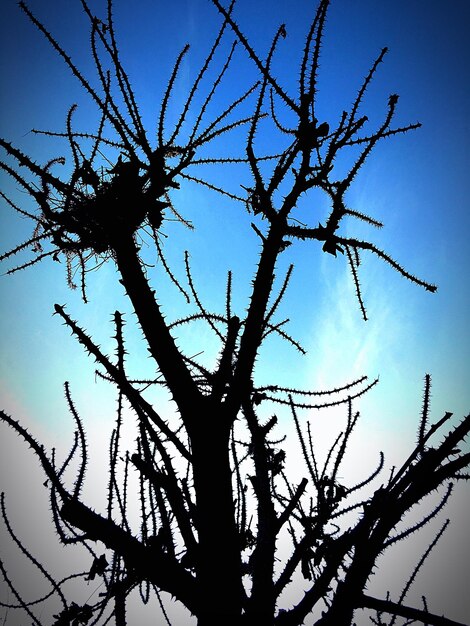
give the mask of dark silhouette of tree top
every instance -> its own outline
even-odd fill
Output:
[[[84,487],[88,458],[85,431],[66,382],[64,394],[76,425],[75,439],[66,460],[59,462],[17,421],[2,411],[1,418],[27,442],[42,464],[48,480],[53,518],[60,541],[85,545],[92,556],[86,580],[104,579],[105,591],[94,604],[79,605],[66,599],[61,586],[40,566],[62,606],[53,624],[126,623],[126,598],[138,587],[145,603],[151,592],[168,592],[196,616],[199,624],[300,625],[314,612],[317,626],[350,626],[358,609],[375,610],[375,624],[385,624],[383,614],[421,622],[450,626],[456,622],[404,603],[414,578],[445,528],[438,532],[396,601],[371,597],[364,592],[380,553],[419,530],[445,506],[454,482],[465,478],[470,455],[459,448],[470,428],[470,416],[449,428],[451,413],[429,424],[430,379],[427,375],[416,443],[404,465],[394,469],[372,496],[360,496],[384,468],[382,453],[377,467],[357,485],[340,478],[342,463],[359,416],[352,403],[372,386],[365,376],[335,389],[319,391],[273,384],[257,385],[256,363],[261,346],[275,333],[301,351],[303,347],[285,331],[286,320],[276,319],[294,268],[289,266],[280,290],[275,289],[275,271],[281,254],[300,241],[317,241],[325,253],[347,259],[363,319],[368,319],[359,281],[361,254],[371,252],[412,282],[432,292],[436,287],[412,274],[373,242],[344,235],[341,229],[345,216],[380,228],[378,220],[348,206],[346,194],[378,141],[419,128],[419,124],[393,126],[399,96],[392,94],[385,103],[382,122],[372,130],[362,110],[365,95],[388,49],[382,49],[360,86],[352,105],[335,124],[319,118],[317,107],[319,58],[329,1],[321,0],[308,29],[298,69],[298,90],[294,96],[274,77],[273,60],[287,29],[281,24],[264,59],[258,54],[234,19],[234,2],[227,8],[212,0],[222,17],[222,26],[172,126],[168,121],[171,99],[188,47],[183,48],[173,67],[162,99],[154,140],[145,129],[130,79],[122,65],[114,29],[112,1],[108,0],[106,18],[97,18],[85,0],[80,1],[90,23],[90,47],[100,85],[94,88],[60,44],[22,1],[20,7],[69,67],[98,108],[101,118],[96,131],[77,132],[73,125],[74,104],[69,110],[64,131],[33,131],[69,142],[69,161],[60,155],[41,166],[8,141],[0,139],[6,155],[0,166],[37,203],[36,212],[26,211],[2,193],[7,204],[36,224],[31,238],[1,256],[4,261],[31,252],[8,272],[23,270],[47,258],[65,262],[70,287],[78,270],[85,301],[87,272],[107,260],[115,264],[155,366],[155,378],[143,381],[127,370],[123,315],[114,313],[116,355],[107,355],[60,304],[54,310],[98,365],[98,374],[118,389],[117,419],[110,443],[109,488],[102,512],[87,506]],[[188,253],[185,257],[186,287],[172,270],[161,245],[165,224],[171,218],[192,226],[178,209],[178,190],[189,180],[229,197],[248,213],[261,247],[246,313],[234,313],[232,299],[232,273],[228,274],[223,315],[208,311],[193,280]],[[142,254],[143,243],[153,245],[169,277],[194,310],[173,322],[166,319],[157,284],[152,286]],[[302,420],[302,410],[344,405],[348,421],[320,466],[308,421]],[[275,435],[277,415],[264,419],[262,407],[285,404],[295,426],[306,475],[298,484],[289,477],[283,440]],[[219,356],[210,368],[175,343],[176,329],[202,320],[219,341]],[[218,107],[218,94],[229,73],[236,46],[243,48],[257,74],[255,82],[225,106]],[[241,165],[249,171],[252,181],[237,196],[210,179],[211,167]],[[315,189],[329,198],[327,219],[315,225],[299,222],[296,207]],[[427,514],[403,530],[399,524],[416,504],[440,487],[444,493]],[[125,402],[137,418],[138,435],[134,452],[123,450],[122,429]],[[163,417],[148,392],[157,387],[167,390],[176,414]],[[2,572],[20,608],[38,625],[33,602],[20,596],[3,563]],[[218,141],[238,136],[245,129],[245,139],[229,157],[217,157]],[[305,592],[292,607],[282,607],[282,592],[301,579]],[[3,518],[12,538],[35,565],[36,561],[14,533],[2,503]],[[348,151],[355,154],[346,172],[340,177],[336,163]],[[257,139],[266,132],[272,139],[273,153],[262,152]],[[226,57],[220,58],[225,36],[236,37]],[[291,549],[286,558],[278,557],[280,542],[290,541]],[[141,512],[138,526],[131,522],[132,504]],[[447,424],[450,431],[436,444],[434,435]],[[137,493],[129,488],[132,475],[137,477]],[[79,469],[73,481],[67,479],[75,463]],[[68,164],[62,177],[55,172]]]

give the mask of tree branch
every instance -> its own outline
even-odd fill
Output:
[[[387,600],[378,599],[364,594],[357,602],[357,608],[369,608],[380,612],[384,612],[415,620],[418,620],[424,624],[428,624],[431,626],[468,626],[468,625],[449,619],[445,617],[432,614],[427,611],[410,607]]]

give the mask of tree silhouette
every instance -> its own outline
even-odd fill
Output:
[[[13,541],[42,572],[62,605],[53,617],[55,626],[98,623],[126,624],[126,598],[138,587],[145,603],[150,593],[168,592],[197,618],[197,624],[256,624],[299,625],[317,610],[316,626],[350,626],[358,609],[372,609],[375,624],[396,624],[396,618],[436,625],[457,624],[448,618],[405,604],[410,585],[445,528],[429,544],[398,599],[370,597],[365,590],[380,554],[415,533],[444,508],[455,482],[466,479],[470,454],[459,449],[470,429],[470,416],[452,426],[450,413],[430,424],[430,379],[427,375],[417,438],[404,465],[394,469],[371,495],[362,495],[385,466],[382,453],[377,467],[356,485],[341,477],[342,464],[359,416],[352,404],[377,382],[363,377],[335,389],[317,390],[258,383],[256,366],[261,347],[275,334],[303,353],[303,347],[285,330],[288,321],[277,316],[294,269],[290,264],[280,287],[274,282],[279,259],[289,247],[307,241],[347,261],[363,320],[368,317],[359,279],[361,256],[369,251],[407,279],[433,293],[437,288],[412,274],[373,242],[343,234],[343,218],[381,227],[375,218],[349,207],[345,196],[377,142],[416,129],[420,124],[393,125],[399,97],[393,93],[384,105],[383,120],[373,129],[362,111],[364,97],[388,50],[384,47],[361,83],[353,104],[333,126],[317,117],[318,67],[329,1],[321,0],[308,28],[298,70],[298,91],[292,96],[276,78],[272,65],[287,28],[279,26],[265,59],[257,53],[234,18],[234,1],[228,7],[211,0],[222,17],[222,26],[177,116],[170,115],[172,97],[188,48],[182,50],[170,72],[153,136],[146,131],[129,76],[121,63],[110,0],[105,17],[99,18],[80,0],[90,24],[90,47],[98,78],[98,88],[82,74],[75,62],[23,1],[19,6],[69,67],[97,107],[101,118],[96,129],[81,133],[73,128],[74,105],[68,112],[64,131],[33,131],[68,143],[70,159],[60,156],[40,165],[3,138],[0,143],[6,155],[0,166],[37,204],[36,212],[26,211],[3,193],[5,202],[36,225],[30,238],[2,255],[1,260],[20,259],[7,273],[20,271],[48,258],[65,263],[68,283],[73,288],[78,275],[83,299],[87,301],[87,275],[106,261],[114,264],[137,319],[156,374],[152,379],[140,379],[128,371],[123,314],[114,313],[116,353],[107,355],[61,304],[54,311],[98,365],[98,375],[116,387],[118,398],[116,425],[111,436],[108,493],[101,512],[87,505],[84,488],[88,460],[85,430],[66,382],[65,396],[77,429],[69,454],[62,462],[49,452],[17,421],[2,411],[1,418],[33,449],[47,477],[53,521],[61,543],[82,543],[90,553],[90,569],[81,576],[86,580],[102,579],[105,590],[94,603],[80,605],[66,597],[62,589],[67,580],[56,581],[27,549],[10,524],[2,499],[2,516]],[[209,311],[192,274],[189,254],[184,255],[186,281],[179,278],[165,255],[165,226],[170,219],[192,228],[179,209],[179,190],[188,180],[232,199],[248,217],[261,247],[246,312],[233,311],[231,271],[227,277],[223,314]],[[304,410],[342,405],[347,416],[347,423],[321,464]],[[187,315],[170,322],[156,284],[151,284],[144,252],[151,245],[170,280],[192,308]],[[294,483],[289,475],[284,441],[276,434],[277,416],[264,417],[274,405],[284,406],[294,424],[306,477]],[[219,356],[209,367],[174,339],[181,328],[202,322],[219,343]],[[225,106],[219,102],[220,85],[229,77],[235,48],[242,49],[257,73],[256,81]],[[330,205],[327,217],[316,225],[299,222],[295,207],[315,190],[322,192]],[[237,194],[217,185],[217,168],[245,167],[252,181]],[[25,611],[34,625],[42,623],[35,612],[37,601],[21,597],[2,562],[1,570],[18,608]],[[440,488],[442,496],[423,516],[402,530],[399,524],[416,504]],[[137,419],[138,433],[134,451],[123,449],[122,427],[127,405]],[[282,606],[281,594],[300,578],[306,590],[293,606]],[[157,387],[167,392],[173,411],[163,414],[148,393]],[[344,152],[351,161],[341,175],[335,166]],[[224,142],[234,146],[229,156],[216,156]],[[236,41],[224,57],[222,44],[228,36]],[[280,540],[292,546],[286,558],[279,553]],[[138,476],[137,493],[130,489],[132,476]]]

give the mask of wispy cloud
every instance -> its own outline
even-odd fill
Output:
[[[315,345],[316,361],[314,368],[314,378],[319,385],[330,385],[344,379],[350,379],[366,374],[378,374],[384,365],[389,351],[400,335],[400,321],[390,304],[394,295],[390,291],[386,294],[376,291],[365,290],[368,310],[371,318],[366,322],[362,319],[355,295],[353,283],[346,265],[331,279],[332,272],[322,263],[322,279],[325,284],[325,292],[319,316],[320,323],[316,325],[312,341]],[[365,285],[371,282],[371,272],[365,268],[362,278]]]
[[[324,390],[340,386],[365,375],[371,380],[379,376],[379,385],[354,405],[360,409],[366,419],[372,418],[379,430],[392,432],[407,439],[415,431],[420,409],[422,380],[425,373],[416,362],[414,351],[417,346],[416,331],[411,308],[401,306],[400,300],[403,296],[402,283],[389,269],[374,259],[365,259],[361,268],[361,279],[369,319],[366,323],[362,318],[356,298],[354,285],[346,264],[339,264],[334,268],[325,258],[320,268],[324,289],[324,296],[320,304],[317,320],[312,328],[308,347],[311,358],[309,380],[312,388]]]

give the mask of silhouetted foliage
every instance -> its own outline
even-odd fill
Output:
[[[108,356],[59,303],[54,311],[98,365],[97,374],[117,387],[118,413],[109,448],[109,481],[107,499],[99,513],[88,506],[83,495],[88,459],[85,431],[66,382],[65,397],[77,429],[69,455],[61,464],[17,421],[2,411],[1,417],[33,449],[47,477],[53,521],[62,544],[82,543],[90,552],[90,570],[77,575],[84,580],[103,579],[104,592],[80,607],[61,590],[73,576],[58,582],[36,560],[11,527],[2,498],[2,516],[13,541],[48,580],[63,608],[53,616],[54,625],[126,623],[126,597],[138,587],[144,604],[154,592],[166,616],[159,592],[166,591],[196,616],[199,624],[253,624],[300,625],[317,610],[317,626],[350,626],[358,609],[372,609],[375,624],[394,624],[397,617],[429,624],[457,624],[424,608],[411,608],[404,603],[413,579],[444,530],[431,543],[396,600],[371,597],[364,592],[380,554],[424,526],[444,507],[456,481],[466,479],[470,454],[458,449],[470,430],[470,415],[456,426],[450,424],[451,412],[432,424],[429,419],[430,379],[427,375],[416,444],[405,463],[390,474],[372,496],[360,496],[382,470],[385,460],[381,453],[377,467],[358,484],[350,484],[340,469],[359,415],[352,402],[377,383],[364,377],[336,389],[318,391],[256,382],[255,363],[261,347],[273,332],[303,351],[276,316],[293,271],[290,266],[280,289],[275,291],[275,266],[286,248],[301,241],[319,242],[324,252],[347,259],[363,319],[368,319],[359,279],[361,257],[366,251],[376,255],[407,279],[431,292],[437,288],[409,272],[375,243],[341,234],[345,216],[380,227],[379,221],[348,206],[344,196],[378,141],[418,128],[419,124],[392,126],[399,98],[393,93],[384,105],[383,122],[371,129],[362,110],[364,97],[388,49],[383,48],[359,87],[355,100],[336,124],[317,118],[317,94],[320,51],[329,1],[321,0],[308,30],[299,67],[298,93],[291,95],[275,77],[271,64],[287,28],[281,24],[265,59],[259,56],[234,18],[234,2],[227,8],[212,0],[222,17],[222,26],[173,125],[168,120],[170,101],[188,46],[181,51],[170,74],[154,134],[147,134],[115,37],[111,0],[104,20],[95,16],[85,0],[80,0],[90,24],[92,53],[100,85],[96,89],[23,1],[19,5],[62,58],[95,103],[102,117],[96,131],[74,131],[72,105],[63,131],[34,131],[48,137],[68,140],[70,159],[60,156],[41,166],[3,138],[0,143],[7,156],[0,167],[36,201],[37,212],[28,212],[3,195],[11,207],[34,222],[32,237],[1,256],[5,261],[30,252],[8,271],[17,272],[50,257],[65,264],[70,287],[78,271],[84,300],[88,272],[107,260],[115,264],[158,373],[153,380],[136,380],[127,371],[123,315],[114,312],[116,353]],[[185,258],[187,285],[182,285],[164,255],[163,228],[170,218],[192,227],[178,209],[178,189],[188,180],[228,196],[251,216],[260,251],[247,312],[235,314],[232,302],[232,273],[228,273],[224,314],[208,311],[193,279],[189,254]],[[194,309],[189,315],[171,322],[163,313],[159,296],[147,275],[141,248],[151,242],[169,277]],[[304,410],[343,405],[348,421],[321,465]],[[245,51],[258,73],[258,81],[211,117],[221,84],[228,74],[236,46]],[[277,416],[260,418],[261,406],[285,405],[294,425],[307,477],[293,484],[286,467],[288,459],[283,440],[276,436]],[[210,369],[175,343],[174,334],[181,326],[203,321],[220,343],[219,358]],[[329,216],[316,226],[301,223],[293,216],[299,199],[315,189],[324,192],[330,203]],[[238,195],[219,187],[210,178],[211,167],[230,167],[242,163],[253,179]],[[139,427],[135,450],[124,452],[121,440],[125,401],[133,410]],[[408,511],[441,487],[439,503],[405,530],[396,530]],[[40,624],[36,600],[22,598],[2,561],[0,568],[15,599],[14,607],[24,610],[33,624]],[[246,128],[244,151],[238,141],[230,158],[207,155],[218,140]],[[166,417],[145,395],[155,385],[168,390],[176,415]],[[280,596],[299,578],[306,591],[293,607],[282,607]],[[256,144],[266,125],[277,135],[275,154],[262,153]],[[352,146],[357,150],[348,171],[339,179],[335,166],[338,155]],[[236,39],[225,58],[219,59],[223,37]],[[140,525],[133,526],[129,512],[137,497]],[[292,546],[285,559],[277,552],[281,538]],[[129,492],[130,474],[138,476],[138,494]],[[58,164],[70,166],[65,178],[56,174]],[[77,467],[75,481],[66,481],[66,470]]]

